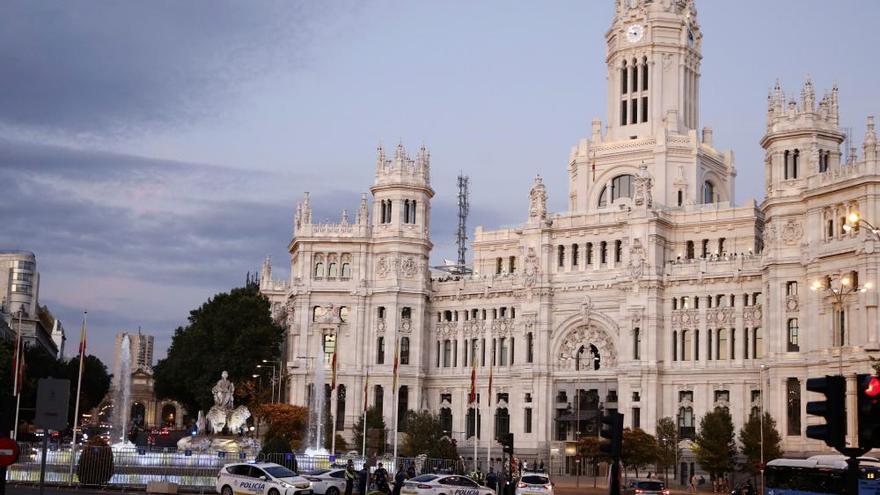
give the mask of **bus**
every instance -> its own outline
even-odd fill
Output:
[[[839,455],[819,455],[804,459],[776,459],[767,463],[764,474],[765,478],[765,495],[880,495],[880,460],[872,457],[859,457],[860,477],[858,494],[847,494],[846,478],[846,457]]]

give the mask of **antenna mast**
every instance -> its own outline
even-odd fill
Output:
[[[457,268],[463,273],[466,268],[467,232],[466,222],[469,211],[469,193],[468,189],[469,181],[469,177],[460,173],[458,176],[458,226],[456,243],[458,248]]]

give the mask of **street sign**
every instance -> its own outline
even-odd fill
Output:
[[[0,438],[0,466],[4,467],[13,464],[18,460],[19,452],[19,448],[17,442],[9,438]]]
[[[58,431],[66,429],[68,424],[68,411],[69,403],[70,381],[66,379],[43,378],[38,381],[35,421],[34,422],[39,428]]]

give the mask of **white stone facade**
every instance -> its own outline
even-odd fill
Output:
[[[430,157],[423,147],[412,160],[399,145],[391,160],[379,148],[371,208],[365,195],[354,222],[313,224],[308,194],[297,210],[289,281],[274,281],[268,261],[264,264],[260,288],[272,301],[274,314],[289,324],[285,352],[291,373],[288,394],[291,403],[306,404],[313,370],[321,361],[322,346],[338,345],[338,382],[347,388],[340,423],[348,434],[362,412],[365,377],[369,374],[368,404],[382,400],[389,426],[392,418],[392,368],[395,340],[402,343],[399,385],[406,387],[407,406],[451,415],[451,432],[465,455],[472,453],[468,399],[472,357],[476,356],[480,398],[481,459],[499,414],[516,436],[517,452],[547,460],[554,448],[562,458],[576,431],[594,435],[597,407],[622,411],[626,424],[653,432],[661,416],[676,419],[685,435],[698,425],[699,417],[716,406],[728,406],[738,429],[761,404],[776,418],[786,451],[793,454],[827,450],[821,443],[806,438],[806,378],[842,372],[848,376],[870,370],[869,353],[880,349],[877,313],[878,241],[868,228],[844,230],[846,214],[857,210],[866,220],[880,219],[880,153],[870,118],[861,153],[840,149],[846,137],[839,127],[836,87],[818,101],[808,80],[799,98],[787,100],[778,87],[769,95],[765,147],[766,200],[733,205],[736,172],[732,152],[715,149],[711,128],[698,129],[701,33],[693,0],[617,0],[616,16],[606,36],[608,73],[608,125],[594,119],[591,134],[573,146],[568,165],[570,211],[554,214],[546,211],[547,190],[537,177],[518,228],[475,231],[472,276],[437,275],[429,271]],[[836,282],[856,271],[859,287],[875,287],[837,300],[825,290],[808,290],[815,280]],[[486,401],[489,370],[494,359],[492,409]]]

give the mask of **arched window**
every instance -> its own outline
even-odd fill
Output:
[[[406,421],[409,410],[408,403],[409,405],[408,386],[404,385],[399,387],[398,394],[397,414],[398,422],[397,432],[405,431]]]
[[[340,321],[347,324],[350,313],[350,309],[349,308],[345,306],[341,306],[339,310],[339,313]]]
[[[792,168],[793,172],[792,173],[792,179],[797,179],[799,174],[799,150],[795,149],[793,153],[792,160],[793,167]]]
[[[325,311],[323,307],[318,305],[319,306],[314,306],[312,310],[312,321],[315,322],[317,321],[324,315]]]
[[[351,268],[350,263],[346,262],[342,264],[341,272],[341,276],[343,279],[347,279],[351,278]]]
[[[377,355],[376,360],[377,364],[384,364],[385,346],[385,342],[384,337],[381,336],[377,338]]]
[[[703,202],[706,204],[710,204],[715,202],[715,198],[714,185],[711,181],[705,181],[703,188]]]
[[[695,254],[694,243],[693,241],[687,241],[686,246],[686,259],[690,260],[694,259]]]
[[[601,366],[601,357],[598,350],[595,345],[590,344],[590,354],[592,361],[592,370],[599,370]]]
[[[600,253],[599,251],[600,259],[600,264],[605,264],[607,261],[607,242],[605,241],[601,241],[600,246]]]
[[[591,243],[587,243],[586,246],[586,265],[589,267],[593,262],[593,244]]]
[[[642,64],[642,91],[648,91],[648,78],[649,74],[648,69],[648,62],[647,57],[643,57]]]
[[[787,324],[787,352],[799,352],[799,335],[798,318],[789,318]]]
[[[314,276],[315,278],[319,278],[323,277],[324,273],[324,263],[322,262],[317,262],[315,265]]]
[[[762,358],[764,354],[763,345],[763,339],[762,330],[759,326],[753,329],[752,350],[752,355],[754,359],[758,359]]]
[[[719,360],[723,360],[727,359],[728,351],[729,353],[728,346],[727,333],[725,329],[717,329],[716,358]]]
[[[677,331],[673,331],[672,336],[672,360],[677,362],[678,358],[677,335]]]
[[[383,306],[379,306],[377,309],[377,316],[380,320],[385,318],[385,307]]]
[[[410,351],[410,342],[409,337],[401,337],[400,346],[400,365],[409,365]]]
[[[602,208],[606,207],[608,203],[608,199],[607,194],[608,196],[607,186],[604,186],[601,191],[599,197],[598,204],[598,208]]]
[[[576,242],[571,245],[571,265],[574,267],[578,266],[579,262],[579,246]]]
[[[611,184],[611,202],[613,202],[620,198],[632,198],[634,192],[633,179],[632,175],[624,174],[626,175],[620,175],[612,179]]]
[[[527,363],[532,363],[534,358],[534,337],[532,332],[528,332],[526,337],[527,341],[527,354],[526,359]]]
[[[677,193],[677,206],[681,207],[682,205],[683,207],[683,192],[682,190],[678,190]]]
[[[336,390],[337,398],[337,406],[335,422],[335,430],[340,431],[344,430],[345,422],[346,391],[345,385],[338,385]]]
[[[622,64],[621,73],[621,94],[627,94],[629,85],[628,84],[628,75],[627,62],[625,59]],[[623,119],[621,123],[626,124],[625,119]]]
[[[640,345],[641,341],[640,328],[636,327],[633,331],[633,360],[640,360]]]
[[[337,264],[338,263],[332,262],[329,263],[328,272],[328,276],[329,278],[333,278],[337,277],[338,273]]]
[[[383,411],[384,399],[384,388],[380,385],[375,385],[374,390],[374,406],[380,413]]]
[[[622,260],[622,241],[620,240],[616,240],[615,242],[615,246],[614,257],[615,263],[620,263]]]
[[[678,415],[679,431],[679,437],[683,439],[693,439],[695,435],[694,417],[693,408],[691,407],[680,407]]]
[[[687,330],[681,330],[681,355],[683,361],[690,361],[692,358],[692,352],[693,346],[692,333]]]
[[[630,77],[631,91],[635,93],[638,89],[638,64],[636,59],[632,59],[630,66]]]
[[[410,224],[410,200],[406,199],[403,204],[404,208],[404,223],[408,224],[409,222]]]

